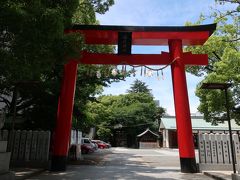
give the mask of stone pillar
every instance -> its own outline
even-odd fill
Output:
[[[219,164],[223,163],[223,146],[221,138],[221,134],[216,133],[215,137],[216,135],[217,147],[218,158],[218,162]]]
[[[209,137],[209,134],[207,133],[206,132],[203,136],[205,144],[205,149],[206,159],[206,163],[211,163],[211,145]]]
[[[229,151],[229,147],[228,138],[226,134],[221,134],[221,138],[223,145],[223,160],[224,164],[230,164],[230,160],[229,155],[230,154]]]
[[[218,159],[217,156],[217,150],[216,139],[216,135],[212,133],[210,134],[209,135],[210,143],[211,147],[211,151],[212,163],[215,164],[216,164]]]
[[[202,163],[206,163],[205,151],[204,138],[202,133],[199,133],[198,137],[200,138],[198,139],[199,145],[199,162]]]
[[[170,147],[169,142],[169,130],[165,130],[165,147],[169,148]]]
[[[14,180],[15,178],[15,174],[13,172],[9,171],[9,167],[11,155],[11,152],[7,152],[7,141],[3,140],[1,140],[2,134],[0,130],[0,179],[3,180]]]
[[[82,132],[81,131],[77,131],[77,154],[76,152],[77,156],[77,159],[82,159],[81,146]]]

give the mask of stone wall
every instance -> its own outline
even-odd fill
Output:
[[[200,133],[199,136],[199,162],[200,170],[232,170],[232,158],[230,142],[230,138],[229,134],[220,133],[222,134],[217,133],[213,134],[214,133],[207,134],[209,133]],[[237,133],[232,135],[233,139],[233,143],[234,155],[235,162],[239,162],[239,159],[235,157],[239,157],[240,153],[239,141],[239,137]]]
[[[8,140],[7,151],[12,153],[11,154],[11,166],[17,166],[46,167],[48,166],[49,158],[50,138],[51,134],[50,131],[31,131],[22,130],[12,131],[2,130],[1,132],[2,136],[2,140]]]

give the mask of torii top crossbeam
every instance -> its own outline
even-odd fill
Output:
[[[132,45],[169,45],[169,41],[174,40],[181,40],[183,46],[186,45],[203,45],[216,28],[216,24],[208,24],[210,25],[190,26],[119,26],[97,25],[75,25],[70,29],[66,29],[64,33],[80,33],[84,35],[85,43],[90,44],[118,45],[118,54],[105,54],[82,52],[82,56],[78,63],[89,64],[126,64],[133,65],[131,64],[144,65],[165,65],[171,63],[171,61],[169,53],[155,54],[131,54],[131,49]],[[207,65],[207,55],[194,55],[190,53],[184,53],[182,58],[184,64],[193,65]]]
[[[86,44],[103,44],[114,45],[118,44],[118,32],[128,32],[132,33],[132,45],[168,45],[168,39],[181,39],[183,45],[202,45],[208,38],[213,32],[216,28],[216,24],[208,24],[210,25],[190,26],[119,26],[97,25],[75,25],[70,29],[66,29],[65,32],[79,32],[84,34]]]

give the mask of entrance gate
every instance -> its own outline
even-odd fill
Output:
[[[185,70],[185,65],[208,65],[208,58],[207,54],[191,54],[190,52],[184,53],[182,47],[188,45],[203,45],[216,28],[216,24],[209,24],[211,25],[189,26],[168,27],[134,26],[113,26],[91,25],[76,25],[69,29],[65,30],[65,33],[80,33],[84,35],[86,44],[95,44],[118,45],[118,54],[109,54],[82,52],[80,59],[71,60],[64,66],[64,75],[61,92],[59,100],[56,126],[54,134],[53,149],[52,164],[51,166],[52,170],[60,171],[66,169],[66,160],[68,151],[71,128],[72,115],[77,69],[77,64],[104,64],[119,65],[123,64],[134,65],[166,65],[171,64],[173,90],[177,129],[178,142],[181,170],[181,172],[188,173],[193,173],[197,172],[192,132],[191,120],[187,88]],[[169,53],[164,52],[160,54],[131,54],[131,45],[169,45]]]

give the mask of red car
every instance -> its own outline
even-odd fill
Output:
[[[94,152],[94,150],[92,146],[88,144],[82,144],[81,146],[81,150],[82,154],[86,154],[90,152]]]
[[[111,147],[109,145],[109,144],[104,142],[100,140],[92,140],[92,142],[95,142],[98,146],[98,148],[103,149]]]
[[[95,148],[94,150],[94,145],[89,138],[82,138],[81,141],[81,152],[84,154],[86,154],[90,152],[94,152]]]

